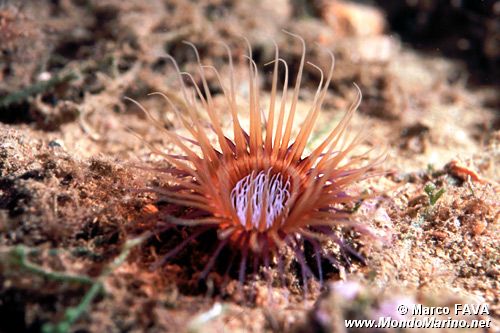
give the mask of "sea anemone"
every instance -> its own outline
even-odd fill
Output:
[[[197,85],[193,75],[182,73],[173,57],[168,56],[176,70],[180,86],[181,102],[175,101],[161,93],[153,93],[164,97],[191,137],[185,137],[170,129],[166,129],[138,102],[134,101],[177,148],[183,155],[169,154],[151,145],[153,152],[162,156],[171,166],[158,170],[168,180],[169,186],[147,188],[167,203],[187,208],[185,215],[175,216],[167,212],[159,215],[167,224],[187,230],[187,237],[157,261],[156,266],[161,265],[175,256],[191,242],[208,230],[217,230],[217,243],[199,275],[203,280],[218,261],[222,250],[233,253],[225,264],[229,269],[235,262],[240,267],[233,267],[241,286],[245,282],[247,271],[253,267],[254,271],[276,267],[279,276],[283,279],[284,253],[292,253],[300,269],[304,288],[309,277],[323,280],[322,260],[326,259],[337,266],[337,259],[323,246],[327,242],[337,244],[344,257],[361,256],[343,241],[338,229],[344,227],[365,230],[362,225],[353,221],[351,212],[343,205],[358,202],[364,195],[348,193],[348,188],[359,181],[378,174],[378,164],[383,160],[383,154],[372,160],[368,159],[369,152],[352,157],[354,148],[363,140],[360,134],[349,140],[346,134],[350,120],[361,101],[361,91],[354,85],[358,95],[342,119],[308,155],[304,156],[314,126],[322,107],[334,70],[334,58],[330,51],[331,64],[326,77],[319,67],[308,63],[321,73],[321,79],[309,110],[296,136],[292,137],[305,61],[305,41],[299,36],[288,33],[302,42],[302,54],[291,98],[288,89],[288,64],[280,57],[277,45],[274,60],[269,63],[274,66],[267,114],[263,116],[259,95],[257,66],[253,59],[250,44],[248,57],[249,69],[248,92],[249,131],[244,130],[239,117],[232,57],[230,48],[226,46],[231,74],[227,86],[214,67],[202,65],[196,47],[190,43],[195,52],[201,84]],[[225,97],[233,132],[229,135],[221,127],[222,111],[215,105],[206,76],[208,71],[212,71]],[[278,94],[278,78],[281,65],[284,70],[283,90]],[[189,89],[182,77],[187,76],[194,89]],[[309,258],[315,257],[314,272]],[[206,113],[208,119],[202,117],[202,111]]]

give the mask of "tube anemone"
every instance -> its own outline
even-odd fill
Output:
[[[334,57],[330,52],[331,64],[326,76],[318,67],[312,65],[321,72],[321,79],[309,110],[296,136],[292,136],[306,54],[305,42],[301,37],[288,33],[302,42],[302,54],[293,90],[288,92],[288,65],[280,56],[276,45],[273,71],[269,105],[265,117],[261,113],[261,101],[259,97],[257,66],[253,60],[250,45],[248,58],[249,70],[249,131],[244,129],[239,120],[231,50],[226,45],[231,73],[226,84],[215,68],[202,65],[196,48],[188,42],[196,54],[201,85],[197,85],[190,74],[181,73],[175,59],[168,56],[176,70],[182,97],[181,106],[162,93],[154,93],[165,98],[191,136],[187,138],[162,127],[144,107],[132,99],[184,155],[170,155],[151,145],[153,152],[162,156],[172,166],[162,171],[170,183],[168,187],[148,189],[167,202],[197,211],[192,217],[166,215],[165,219],[168,224],[182,227],[189,231],[189,236],[166,254],[157,264],[161,264],[173,257],[189,243],[206,231],[216,229],[219,240],[199,277],[204,278],[214,267],[222,250],[227,249],[235,254],[227,265],[231,266],[235,258],[239,258],[239,282],[244,283],[248,263],[252,258],[254,270],[271,267],[272,263],[277,263],[279,275],[283,275],[283,254],[290,249],[301,269],[303,282],[314,276],[323,281],[322,258],[335,262],[335,258],[322,247],[326,240],[339,245],[341,251],[358,255],[345,244],[334,230],[336,226],[357,227],[350,214],[340,208],[342,204],[359,201],[362,196],[348,194],[347,188],[357,182],[377,174],[376,167],[383,160],[383,155],[363,164],[369,152],[349,158],[350,154],[362,140],[361,134],[349,140],[346,133],[350,121],[361,100],[361,91],[354,85],[358,95],[337,126],[331,130],[321,143],[306,156],[304,152],[323,104],[334,70]],[[232,127],[232,134],[225,133],[220,123],[222,113],[215,105],[206,78],[207,71],[214,71],[225,97]],[[306,245],[313,251],[317,261],[317,273],[312,273],[304,249]],[[281,65],[284,69],[283,89],[278,93],[278,73]],[[192,82],[194,90],[186,88],[183,76],[187,76]],[[198,116],[203,112],[208,116],[209,125]],[[209,131],[216,135],[217,143],[212,143]]]

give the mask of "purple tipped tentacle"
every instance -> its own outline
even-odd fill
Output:
[[[314,277],[314,275],[307,264],[303,251],[300,247],[302,246],[296,238],[291,246],[296,256],[296,258],[301,268],[302,280],[303,287],[304,291],[304,295],[308,295],[308,287],[307,282],[309,277]]]
[[[322,252],[321,247],[318,241],[315,239],[308,237],[304,239],[307,240],[313,247],[314,252],[314,256],[316,260],[316,265],[317,265],[319,281],[321,286],[323,286],[323,273],[321,261],[322,257]]]
[[[255,281],[257,278],[257,276],[259,272],[259,260],[260,258],[258,254],[257,253],[253,253],[253,274]]]
[[[314,229],[328,236],[339,246],[341,253],[343,257],[346,261],[348,265],[351,265],[351,261],[348,254],[360,261],[362,264],[366,264],[366,261],[364,257],[360,255],[357,251],[348,244],[343,241],[335,232],[328,227],[324,226],[315,226]]]
[[[238,280],[239,278],[240,288],[243,288],[243,286],[245,279],[246,266],[246,262],[248,258],[249,240],[249,235],[245,235],[243,242],[241,256],[239,271]]]
[[[284,266],[283,255],[279,252],[277,252],[277,257],[276,255],[277,261],[277,267],[279,279],[282,286],[285,286],[286,282],[285,284]]]
[[[160,259],[156,261],[152,266],[151,264],[151,270],[154,270],[158,268],[167,262],[170,258],[174,256],[187,246],[186,245],[192,241],[203,233],[210,229],[211,228],[205,227],[203,227],[198,229],[198,230],[194,232],[187,238],[171,250]]]
[[[337,259],[335,258],[331,255],[327,253],[326,253],[322,255],[324,256],[323,257],[329,261],[336,269],[340,269],[340,265]]]
[[[235,261],[235,259],[238,253],[237,251],[231,251],[231,253],[230,257],[228,261],[228,264],[224,273],[224,276],[221,288],[224,288],[229,282],[229,278],[230,278],[229,274],[233,265]],[[241,233],[238,237],[235,242],[236,245],[241,246],[240,242],[241,242],[245,235],[244,233]]]
[[[262,254],[264,265],[266,282],[268,290],[270,291],[272,286],[272,278],[270,270],[270,257],[269,240],[267,237],[263,237],[263,256]],[[269,302],[272,303],[273,301],[273,296],[272,292],[269,292]]]
[[[227,244],[229,240],[228,238],[221,240],[214,252],[211,255],[209,261],[208,261],[200,275],[199,279],[204,281],[206,277],[214,265],[217,258],[221,251]]]

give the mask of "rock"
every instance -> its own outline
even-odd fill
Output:
[[[375,36],[383,33],[386,25],[386,22],[382,12],[374,7],[362,4],[340,1],[330,0],[332,1],[326,1],[321,11],[321,15],[328,25],[335,29],[336,33],[340,36]]]

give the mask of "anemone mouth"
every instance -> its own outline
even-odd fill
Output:
[[[264,231],[274,227],[280,227],[284,222],[289,209],[292,189],[291,177],[279,172],[273,172],[271,168],[257,172],[253,171],[238,181],[233,188],[230,194],[230,198],[234,212],[237,218],[237,222],[247,230],[253,230]]]

